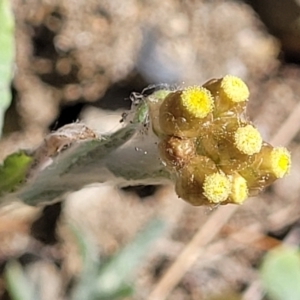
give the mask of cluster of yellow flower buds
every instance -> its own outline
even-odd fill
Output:
[[[162,161],[169,169],[174,176],[177,195],[193,205],[213,205],[231,203],[241,204],[249,196],[255,195],[265,187],[288,173],[291,161],[290,154],[284,147],[274,147],[263,141],[259,132],[246,117],[245,110],[249,95],[248,87],[241,79],[230,75],[228,75],[220,79],[213,79],[201,86],[195,86],[173,91],[158,91],[150,98],[149,105],[150,113],[153,129],[160,139],[159,148]]]

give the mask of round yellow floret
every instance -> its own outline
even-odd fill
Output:
[[[241,127],[237,129],[234,136],[235,144],[235,145],[239,151],[243,153],[248,155],[252,155],[259,152],[261,148],[262,144],[262,138],[258,130],[251,125],[246,125],[245,127]]]
[[[274,173],[277,178],[281,178],[289,172],[291,164],[291,158],[290,154],[286,148],[282,147],[277,147],[272,150],[271,155],[271,162],[272,168]]]
[[[213,173],[213,174],[205,176],[205,179],[203,185],[203,195],[211,202],[217,204],[226,200],[228,197],[231,190],[231,183],[229,179],[224,175],[219,173]]]
[[[221,91],[226,97],[228,99],[233,102],[243,102],[249,99],[249,90],[247,86],[240,78],[231,75],[227,75],[222,79],[221,86]]]
[[[193,87],[189,87],[183,90],[182,94],[181,95],[181,101],[184,108],[193,116],[197,118],[203,118],[207,116],[213,109],[214,108],[214,104],[212,96],[210,92],[206,89],[202,87],[195,86]]]
[[[234,176],[232,182],[232,186],[231,190],[230,197],[233,202],[237,204],[242,204],[247,198],[249,193],[247,185],[247,181],[241,176]]]

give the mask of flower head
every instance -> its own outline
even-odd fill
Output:
[[[189,162],[183,166],[177,174],[176,183],[175,188],[178,196],[182,198],[193,205],[205,205],[212,204],[210,200],[204,197],[203,192],[203,183],[206,177],[217,172],[217,168],[215,164],[212,160],[205,156],[197,155],[191,158]]]
[[[275,148],[263,141],[259,132],[246,117],[246,108],[249,92],[247,85],[240,78],[230,75],[221,78],[213,79],[201,86],[194,86],[183,89],[179,89],[160,95],[160,100],[156,106],[150,106],[154,115],[153,128],[160,139],[159,148],[161,158],[175,180],[175,188],[179,197],[194,205],[210,205],[231,203],[236,204],[242,204],[248,196],[256,195],[267,186],[273,183],[276,179],[281,178],[289,172],[291,163],[290,153],[283,147]]]
[[[233,176],[232,181],[232,185],[230,195],[230,199],[234,202],[232,203],[241,204],[245,201],[249,194],[247,183],[246,179],[241,176],[238,174],[237,174]]]
[[[271,155],[271,164],[274,175],[278,178],[282,178],[283,177],[289,172],[291,164],[291,158],[290,154],[286,148],[282,147],[276,147],[272,150]]]
[[[205,178],[203,185],[203,193],[206,198],[212,203],[218,204],[219,203],[225,201],[228,197],[231,190],[231,183],[229,179],[224,175],[219,173],[212,173],[214,174],[207,175]]]
[[[220,91],[225,97],[231,101],[236,103],[241,102],[247,101],[249,97],[249,91],[247,86],[240,78],[230,75],[226,75],[222,80],[220,85],[221,91]]]
[[[248,155],[252,155],[259,152],[261,148],[262,144],[262,139],[260,134],[256,128],[255,128],[251,125],[247,125],[243,127],[239,127],[236,131],[234,135],[234,139],[235,145],[239,151],[243,153]]]
[[[187,112],[196,118],[204,118],[213,110],[214,106],[213,98],[212,97],[210,92],[206,89],[202,87],[194,86],[193,87],[189,87],[183,90],[181,97],[182,106],[186,109]]]
[[[190,138],[197,137],[201,130],[201,124],[206,122],[209,113],[212,109],[213,101],[209,92],[203,88],[187,88],[189,89],[171,92],[163,101],[159,108],[159,115],[158,122],[162,133],[166,135],[172,135],[183,138]]]

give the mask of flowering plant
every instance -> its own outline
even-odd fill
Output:
[[[245,110],[249,95],[248,87],[241,79],[228,75],[223,78],[211,80],[201,86],[196,86],[180,89],[161,88],[146,96],[141,94],[140,101],[133,101],[133,106],[126,119],[122,128],[111,134],[103,136],[81,123],[68,124],[57,131],[48,135],[40,146],[32,151],[20,151],[7,157],[0,169],[0,191],[3,201],[19,199],[28,204],[35,205],[60,198],[67,192],[76,190],[87,184],[98,183],[109,183],[120,186],[147,184],[160,184],[173,179],[178,196],[194,205],[214,205],[231,203],[242,204],[248,196],[255,195],[268,185],[289,172],[291,162],[290,153],[284,147],[274,147],[263,141],[259,132],[247,118]],[[147,138],[140,132],[146,132]]]
[[[246,106],[249,96],[249,89],[241,79],[227,74],[224,78],[210,80],[201,87],[197,86],[173,91],[165,91],[163,97],[160,91],[148,97],[150,112],[152,119],[153,130],[160,139],[159,148],[162,161],[170,171],[175,182],[177,195],[193,205],[211,205],[231,203],[240,204],[244,202],[247,197],[255,195],[276,180],[286,175],[290,168],[290,153],[284,147],[274,147],[263,141],[259,132],[249,120],[246,115]]]

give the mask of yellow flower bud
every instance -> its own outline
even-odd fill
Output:
[[[227,176],[223,174],[217,173],[213,173],[215,174],[206,175],[203,185],[204,195],[208,200],[210,202],[216,204],[226,201],[230,193],[231,189],[231,183]]]
[[[256,155],[254,164],[256,168],[260,170],[260,172],[267,173],[276,178],[281,178],[288,174],[290,169],[291,163],[291,156],[289,152],[286,148],[282,147],[277,147],[273,148],[272,146],[265,143],[263,146],[261,152]]]
[[[188,115],[195,118],[204,118],[210,113],[211,113],[214,107],[213,99],[210,92],[206,89],[202,87],[194,86],[193,87],[189,87],[183,90],[181,96],[181,101],[182,105],[185,109]]]
[[[268,184],[269,183],[271,183],[270,178],[271,177],[267,174],[261,173],[259,169],[256,168],[254,164],[250,164],[243,169],[238,171],[241,176],[247,181],[247,185],[249,194],[249,196],[255,196],[261,192]],[[274,179],[274,177],[272,181],[273,183]]]
[[[240,78],[230,75],[226,75],[222,80],[220,86],[220,95],[225,98],[229,101],[236,103],[247,101],[249,97],[249,90],[247,86]]]
[[[192,158],[189,163],[184,166],[181,170],[176,173],[177,174],[176,183],[175,187],[177,195],[186,201],[193,205],[199,206],[200,205],[209,205],[212,203],[204,196],[203,183],[207,175],[216,173],[218,171],[216,166],[214,162],[207,157],[198,155]]]
[[[271,169],[274,175],[278,178],[282,178],[287,174],[289,173],[291,164],[291,156],[287,149],[283,147],[275,147],[271,152],[270,159]]]
[[[260,152],[254,155],[254,159],[253,163],[244,169],[239,172],[239,173],[246,178],[251,195],[254,195],[261,191],[264,188],[272,183],[277,179],[283,177],[289,172],[291,164],[291,158],[290,154],[286,148],[282,147],[277,147],[273,148],[270,144],[264,143]]]
[[[213,79],[202,85],[210,91],[215,99],[215,107],[214,116],[230,115],[231,116],[238,113],[239,114],[245,110],[246,106],[246,102],[249,97],[249,90],[247,86],[240,78],[231,75],[227,75],[223,78],[219,79]]]
[[[200,87],[192,87],[176,92],[170,93],[163,102],[159,111],[159,124],[162,131],[167,135],[174,135],[180,137],[196,137],[199,133],[203,124],[208,121],[210,114],[213,109],[213,100],[208,90]]]
[[[237,173],[235,173],[235,174],[231,176],[231,182],[232,184],[230,193],[229,197],[230,203],[241,204],[246,200],[249,195],[249,192],[246,179]]]
[[[160,156],[163,162],[170,168],[180,169],[187,163],[188,163],[195,154],[196,153],[195,144],[193,139],[182,139],[177,137],[171,136],[173,137],[167,137],[159,143],[159,148]]]
[[[252,157],[244,153],[237,149],[234,138],[236,130],[242,125],[240,120],[236,117],[227,118],[219,118],[215,120],[212,124],[201,133],[197,140],[197,153],[200,154],[209,156],[213,160],[214,160],[218,167],[222,169],[226,173],[231,173],[238,169],[242,168],[252,160]]]
[[[234,138],[235,145],[238,150],[242,153],[249,155],[252,155],[259,152],[261,148],[262,143],[262,139],[260,134],[257,129],[252,126],[253,125],[246,125],[246,126],[238,128],[235,133]]]

